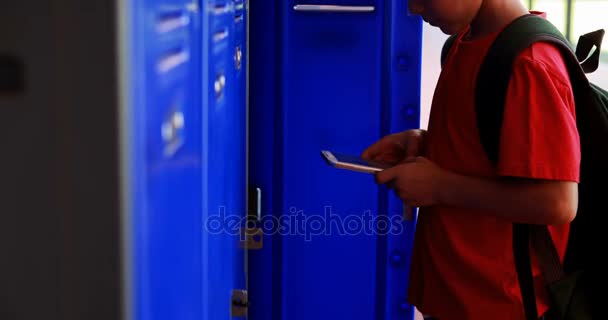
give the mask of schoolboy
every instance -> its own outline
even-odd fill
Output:
[[[529,12],[519,0],[410,0],[410,11],[447,34],[457,34],[458,38],[449,54],[437,84],[432,104],[428,130],[411,130],[387,136],[371,146],[362,154],[365,158],[403,163],[376,175],[376,182],[390,186],[406,205],[420,207],[412,261],[409,299],[422,313],[441,320],[524,320],[525,316],[512,251],[512,222],[548,224],[554,241],[562,260],[570,226],[577,210],[580,155],[579,137],[576,125],[573,95],[566,68],[558,49],[547,43],[535,43],[524,51],[515,62],[508,90],[500,142],[499,160],[496,167],[490,163],[481,144],[475,121],[474,104],[475,79],[484,55],[498,34],[508,23]],[[548,313],[548,302],[538,261],[533,255],[532,260],[539,319]]]

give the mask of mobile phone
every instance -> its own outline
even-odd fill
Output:
[[[352,155],[334,152],[327,150],[322,150],[321,154],[328,164],[334,167],[344,169],[366,173],[376,173],[391,167],[392,165],[385,163],[378,162],[365,160],[359,156]]]

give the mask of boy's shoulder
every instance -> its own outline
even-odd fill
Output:
[[[562,49],[555,43],[541,40],[534,42],[523,49],[513,58],[511,66],[512,77],[516,77],[517,72],[519,79],[529,83],[544,82],[554,83],[561,90],[565,90],[564,94],[571,94],[567,88],[571,87],[570,78],[566,62],[562,54]],[[469,28],[449,37],[444,43],[441,53],[441,68],[451,68],[462,65],[472,65],[481,66],[499,38],[503,38],[500,47],[505,47],[505,40],[503,35],[508,31],[506,26],[483,38],[472,40],[465,40]],[[521,25],[514,30],[510,29],[508,38],[512,38],[514,33],[521,32]],[[535,12],[532,14],[546,19],[543,13]],[[496,52],[503,50],[494,48],[493,57],[495,61]]]
[[[552,80],[556,80],[568,85],[569,79],[568,70],[565,61],[559,48],[554,44],[542,41],[534,43],[520,53],[514,62],[514,68],[524,68],[528,69],[532,72],[538,72],[543,71],[550,75]]]

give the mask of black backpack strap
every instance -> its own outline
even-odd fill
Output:
[[[548,228],[543,225],[532,225],[515,223],[513,226],[513,244],[515,263],[526,319],[531,320],[539,319],[536,306],[536,300],[530,254],[530,243],[539,260],[544,279],[546,286],[563,278],[565,274]]]
[[[515,60],[521,51],[538,41],[549,41],[570,49],[570,45],[556,28],[545,19],[531,14],[522,16],[514,21],[501,32],[490,48],[486,57],[480,68],[476,84],[476,96],[475,105],[477,116],[477,123],[482,144],[488,156],[493,163],[498,163],[498,148],[503,117],[504,105],[512,68]]]
[[[441,51],[440,62],[442,67],[444,65],[446,60],[453,45],[458,36],[459,35],[450,35],[445,41]]]
[[[562,53],[570,76],[574,91],[586,91],[590,85],[585,75],[596,70],[598,66],[602,39],[604,35],[604,30],[599,30],[582,35],[575,49],[554,25],[544,18],[529,13],[515,20],[501,32],[490,48],[480,68],[476,83],[476,94],[475,105],[477,116],[477,123],[482,144],[490,160],[496,164],[498,160],[498,148],[506,95],[514,61],[520,52],[535,42],[541,41],[553,43]],[[593,54],[589,56],[590,51],[595,47],[596,49]]]
[[[513,64],[520,52],[535,42],[542,41],[554,43],[562,52],[571,75],[575,75],[573,79],[581,79],[582,71],[570,44],[556,28],[546,19],[531,14],[520,17],[507,26],[498,36],[490,48],[481,66],[476,83],[475,109],[477,116],[477,121],[481,142],[491,162],[497,164],[499,157],[499,146],[506,95],[512,72]],[[563,277],[563,269],[549,233],[546,226],[533,226],[515,223],[513,227],[513,246],[515,263],[527,320],[538,319],[531,266],[529,248],[531,238],[534,249],[538,256],[547,282],[551,282]]]
[[[581,63],[582,68],[585,73],[591,73],[598,69],[600,59],[601,45],[605,30],[601,29],[596,31],[581,35],[578,42],[576,49],[576,56]],[[597,49],[593,53],[590,57],[589,55],[594,47]]]
[[[530,226],[525,224],[513,224],[513,248],[515,255],[515,263],[519,285],[522,296],[522,300],[526,317],[527,320],[538,319],[537,313],[536,302],[534,291],[534,285],[530,255]]]

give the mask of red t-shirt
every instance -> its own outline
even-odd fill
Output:
[[[566,68],[558,49],[547,43],[537,43],[526,49],[516,60],[507,94],[497,170],[491,165],[480,142],[474,109],[474,93],[476,77],[481,62],[497,33],[481,39],[470,41],[457,40],[440,76],[433,101],[429,123],[426,156],[441,167],[461,174],[484,177],[509,176],[554,180],[579,181],[580,150],[579,139],[575,118],[574,100]],[[488,319],[497,320],[525,319],[512,250],[512,222],[490,213],[452,207],[436,206],[421,209],[415,238],[409,294],[410,301],[424,314],[430,314],[442,320]],[[542,314],[547,310],[547,299],[537,258],[532,257],[536,286],[538,312]],[[549,226],[562,260],[567,240],[569,225]]]

